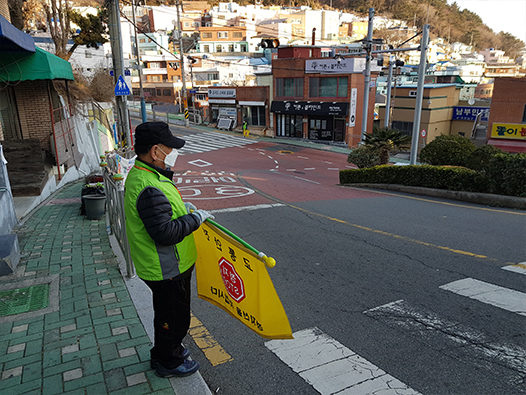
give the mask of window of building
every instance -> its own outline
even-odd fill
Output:
[[[217,38],[228,38],[228,32],[226,31],[222,31],[224,32],[217,32]]]
[[[212,38],[212,33],[208,32],[210,33],[202,33],[202,37],[205,38]]]
[[[200,27],[200,22],[193,22],[193,26],[196,27]]]
[[[242,38],[242,32],[233,32],[233,37],[236,38]]]
[[[413,122],[393,121],[392,124],[392,129],[395,129],[401,131],[403,135],[412,135],[413,123]]]
[[[143,90],[145,94],[145,96],[156,96],[156,89],[154,88],[144,88]]]
[[[228,47],[228,52],[234,52],[234,46],[233,44],[229,44]]]
[[[296,97],[303,98],[303,78],[276,78],[276,97]]]
[[[247,45],[245,44],[241,44],[240,47],[240,51],[243,52],[247,52]]]
[[[277,120],[276,128],[277,136],[292,137],[300,138],[303,137],[303,115],[292,115],[276,114]]]
[[[224,20],[225,18],[225,16],[223,15],[218,15],[217,18],[221,20]]]
[[[526,122],[526,105],[525,103],[524,108],[522,120],[523,124],[524,123]]]
[[[184,26],[187,27],[191,26],[190,25],[190,23],[188,22],[184,22]]]
[[[151,75],[150,78],[150,82],[161,82],[161,76],[155,75]]]
[[[177,82],[181,81],[180,80],[180,76],[176,75],[173,75],[172,77],[171,75],[172,81]]]
[[[172,96],[172,90],[170,89],[163,89],[163,96]]]
[[[266,126],[266,121],[265,106],[248,106],[242,108],[242,112],[243,120],[247,122],[248,125],[262,126]]]
[[[217,45],[216,48],[216,52],[222,52],[222,46],[221,45]]]
[[[140,38],[142,39],[139,39],[140,44],[141,43],[145,43],[146,42],[144,38]]]
[[[309,79],[309,98],[343,98],[347,97],[347,87],[348,77],[313,77]]]
[[[203,52],[209,53],[210,51],[210,45],[203,45]]]
[[[321,54],[322,59],[324,56],[325,58],[330,57],[331,52],[329,51],[322,51]]]
[[[85,52],[85,58],[92,58],[93,55],[92,55],[91,51],[87,50]]]
[[[155,69],[159,69],[161,66],[160,62],[149,62],[149,68]]]
[[[157,96],[161,96],[161,89],[157,89],[157,90],[156,93],[157,91]]]
[[[207,80],[211,81],[214,80],[219,80],[219,74],[217,73],[207,73]]]
[[[196,101],[206,101],[207,97],[207,95],[205,94],[196,94],[195,97]]]

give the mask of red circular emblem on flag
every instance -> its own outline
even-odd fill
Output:
[[[241,302],[245,297],[245,293],[243,281],[237,272],[232,264],[224,258],[219,261],[219,266],[222,279],[228,293],[237,303]]]

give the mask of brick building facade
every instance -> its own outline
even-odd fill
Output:
[[[303,47],[284,47],[278,49],[278,58],[273,61],[273,99],[271,109],[274,119],[274,131],[276,136],[291,137],[330,142],[342,143],[350,147],[356,147],[361,139],[363,103],[364,99],[364,78],[363,71],[364,59],[346,58],[335,59],[322,57],[322,48],[310,46]],[[369,91],[369,98],[367,122],[367,131],[371,133],[373,125],[375,93],[372,86],[376,78],[374,73]]]
[[[496,78],[494,81],[493,93],[488,124],[488,143],[496,146],[506,151],[515,152],[526,152],[526,78]]]

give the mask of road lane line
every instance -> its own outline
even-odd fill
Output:
[[[209,210],[209,212],[213,213],[236,212],[243,211],[247,211],[270,208],[281,207],[286,206],[283,204],[260,204],[258,205],[244,206],[240,207],[236,207],[221,209]]]
[[[212,365],[213,367],[233,360],[233,358],[218,344],[205,327],[192,313],[190,327],[188,332],[194,340],[196,344],[203,352]]]
[[[526,262],[522,262],[515,265],[508,265],[501,268],[504,270],[505,270],[521,274],[526,275]]]
[[[443,285],[438,288],[449,291],[499,308],[525,316],[526,316],[526,294],[518,291],[502,287],[471,278],[466,278]]]
[[[272,340],[265,343],[266,347],[273,352],[296,373],[323,395],[337,394],[342,395],[358,395],[378,393],[389,395],[417,395],[418,393],[346,347],[317,328],[311,328],[293,333],[294,339],[288,340]]]
[[[394,238],[403,241],[451,252],[457,254],[464,255],[476,258],[486,259],[490,261],[498,262],[498,259],[479,254],[472,253],[467,251],[460,250],[434,244],[383,231],[374,229],[331,217],[299,207],[283,201],[266,193],[255,187],[242,176],[240,172],[237,175],[241,183],[257,192],[261,196],[268,198],[270,200],[284,204],[289,207],[300,211],[332,221],[338,222],[358,229]],[[318,183],[313,181],[294,176],[293,177],[309,182]]]

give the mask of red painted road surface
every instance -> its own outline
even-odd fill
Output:
[[[282,145],[260,142],[255,144],[240,147],[226,148],[215,151],[179,156],[175,169],[176,174],[174,178],[184,199],[193,202],[198,207],[207,210],[284,202],[380,197],[378,193],[362,191],[355,189],[338,186],[339,180],[339,170],[349,168],[346,155],[342,154]]]

